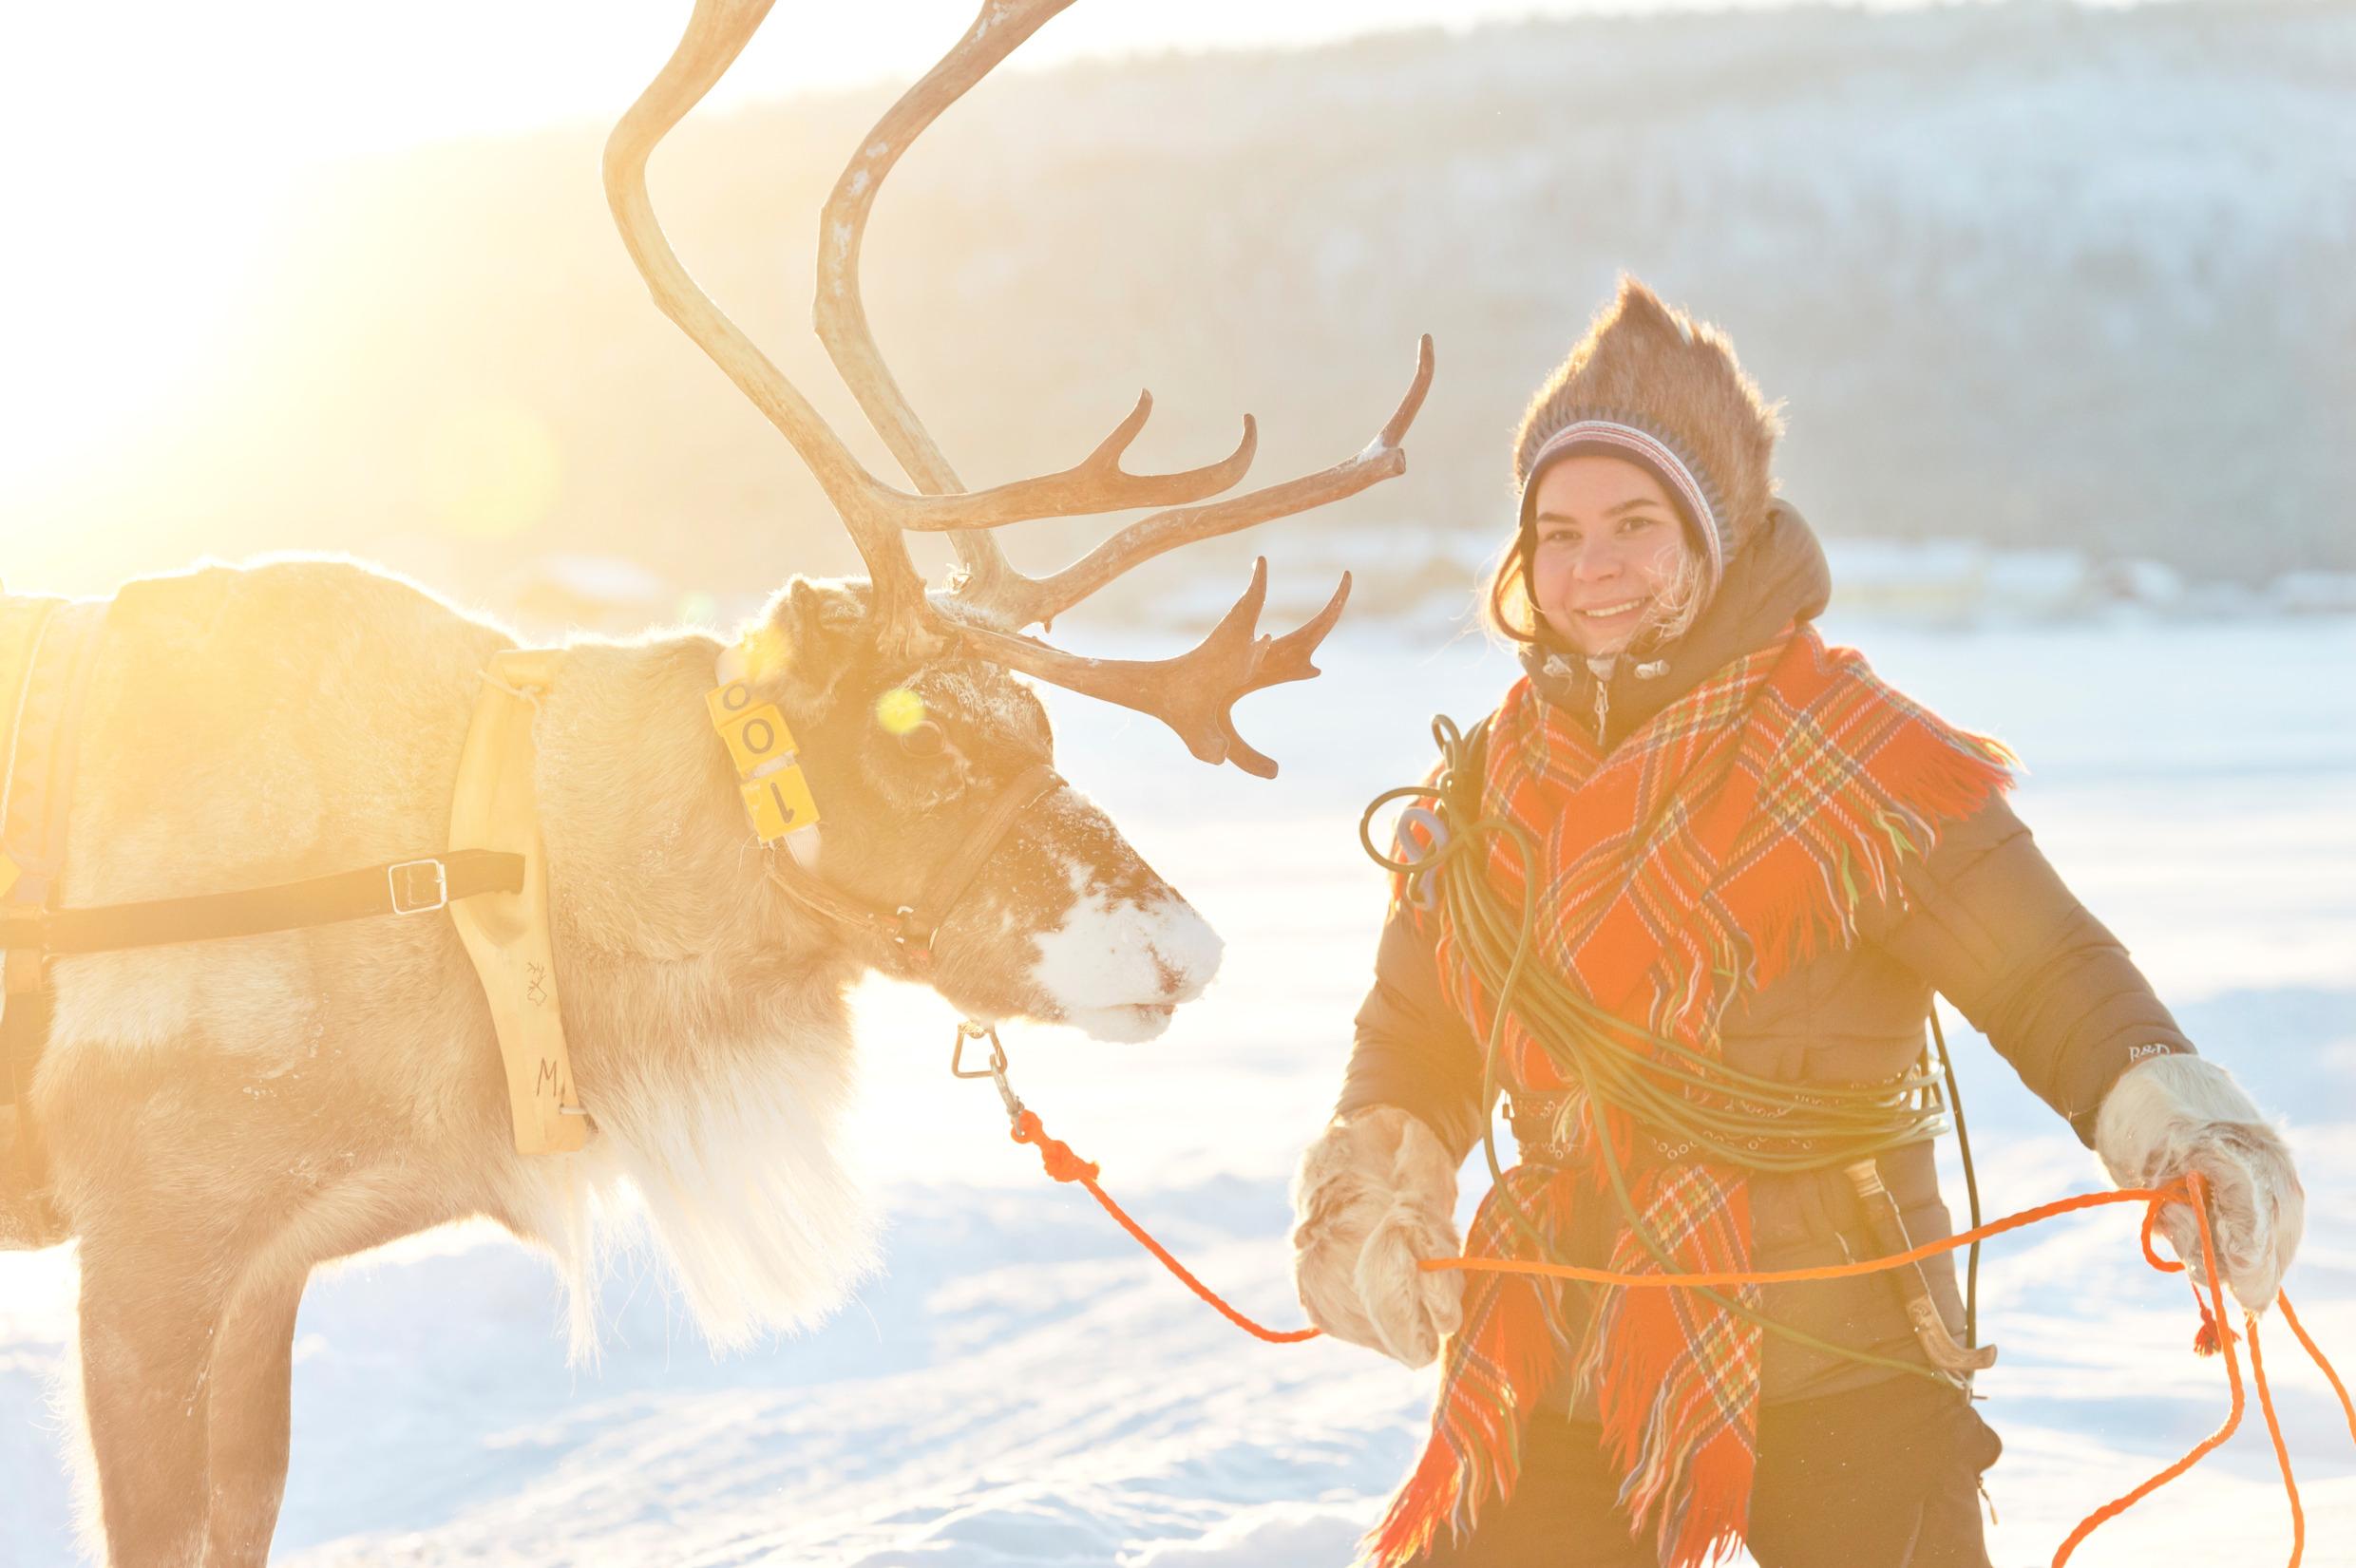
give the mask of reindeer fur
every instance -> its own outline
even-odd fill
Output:
[[[82,1380],[105,1540],[124,1568],[263,1562],[287,1466],[287,1391],[294,1314],[311,1268],[453,1219],[487,1215],[555,1256],[570,1286],[575,1351],[593,1350],[599,1240],[626,1185],[710,1339],[724,1346],[807,1322],[835,1303],[872,1257],[869,1225],[838,1149],[857,1077],[846,990],[867,970],[901,963],[880,938],[822,924],[781,893],[737,800],[732,767],[705,717],[717,641],[683,633],[570,648],[537,713],[538,776],[564,1019],[578,1087],[598,1131],[579,1156],[518,1156],[489,1011],[451,922],[438,913],[55,961],[55,1027],[30,1095],[51,1162],[49,1197],[81,1246]],[[484,664],[511,638],[412,585],[346,561],[289,560],[133,582],[118,595],[91,687],[61,903],[97,905],[276,882],[437,851]],[[826,820],[823,874],[885,907],[917,886],[986,806],[990,785],[1048,756],[1053,742],[1036,698],[1000,670],[965,662],[885,669],[864,633],[862,589],[796,580],[770,609],[760,688],[795,727]],[[1217,939],[1085,800],[1065,787],[1011,836],[940,934],[935,989],[979,1016],[1074,1017],[1103,1006],[1148,1032],[1210,978]],[[875,697],[899,686],[917,691],[952,741],[939,757],[909,757],[873,719]],[[1042,938],[1100,954],[1084,982],[1045,974]]]

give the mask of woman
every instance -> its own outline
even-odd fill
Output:
[[[1454,1177],[1503,1086],[1522,1158],[1484,1201],[1467,1251],[1641,1272],[1766,1271],[1834,1263],[1953,1234],[1936,1187],[1922,1045],[1932,992],[1954,1003],[2128,1186],[2205,1174],[2226,1282],[2250,1311],[2267,1306],[2302,1232],[2303,1196],[2283,1140],[2223,1070],[2198,1057],[2118,943],[2065,889],[2004,802],[2010,754],[1909,702],[1812,628],[1829,595],[1825,557],[1799,514],[1772,498],[1776,420],[1720,336],[1627,281],[1530,406],[1514,446],[1519,528],[1489,595],[1496,628],[1522,644],[1526,676],[1445,765],[1437,814],[1401,835],[1407,860],[1449,843],[1454,858],[1398,883],[1336,1118],[1304,1156],[1297,1181],[1296,1280],[1315,1323],[1416,1367],[1448,1351],[1430,1445],[1368,1547],[1378,1563],[1686,1568],[1744,1543],[1763,1568],[1984,1568],[1977,1481],[2001,1445],[1969,1406],[1970,1351],[1951,1256],[1902,1273],[1719,1292],[1548,1285],[1525,1275],[1418,1272],[1417,1261],[1455,1255]],[[2192,1216],[2173,1208],[2165,1229],[2180,1256],[2199,1256]]]

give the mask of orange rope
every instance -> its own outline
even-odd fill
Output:
[[[1519,1259],[1424,1259],[1422,1270],[1473,1270],[1560,1277],[1624,1287],[1770,1284],[1857,1276],[1906,1265],[2072,1211],[2134,1200],[2148,1204],[2138,1240],[2147,1263],[2163,1272],[2185,1272],[2184,1262],[2161,1258],[2152,1248],[2153,1232],[2164,1203],[2180,1202],[2194,1209],[2200,1231],[2211,1299],[2201,1303],[2202,1326],[2194,1346],[2202,1354],[2223,1351],[2232,1404],[2224,1425],[2172,1464],[2082,1520],[2054,1555],[2053,1568],[2061,1568],[2093,1530],[2187,1471],[2237,1430],[2246,1405],[2234,1343],[2244,1337],[2227,1329],[2219,1273],[2206,1205],[2206,1181],[2195,1174],[2158,1188],[2123,1189],[2058,1200],[1893,1256],[1856,1262],[1793,1270],[1670,1275],[1627,1273]],[[2304,1511],[2261,1359],[2255,1316],[2244,1314],[2252,1375],[2290,1502],[2294,1541],[2289,1568],[2297,1568],[2305,1549]],[[2356,1438],[2356,1407],[2326,1357],[2298,1322],[2287,1295],[2277,1294],[2288,1325],[2332,1385]]]
[[[2178,1202],[2193,1208],[2199,1229],[2210,1298],[2199,1302],[2203,1322],[2194,1346],[2201,1354],[2223,1352],[2230,1389],[2230,1410],[2222,1425],[2176,1462],[2084,1518],[2056,1551],[2051,1568],[2063,1568],[2079,1545],[2098,1527],[2188,1471],[2238,1429],[2246,1405],[2235,1343],[2247,1336],[2252,1372],[2290,1504],[2294,1540],[2288,1568],[2298,1568],[2305,1549],[2305,1514],[2264,1369],[2254,1315],[2245,1313],[2245,1335],[2226,1329],[2222,1284],[2206,1203],[2206,1181],[2194,1173],[2160,1187],[2079,1195],[2042,1204],[1906,1252],[1860,1262],[1790,1270],[1673,1275],[1626,1273],[1518,1259],[1454,1258],[1422,1260],[1423,1271],[1472,1270],[1558,1277],[1625,1287],[1772,1284],[1858,1276],[1901,1267],[2070,1212],[2122,1202],[2146,1203],[2138,1242],[2148,1264],[2165,1273],[2187,1272],[2183,1261],[2161,1258],[2152,1248],[2153,1232],[2164,1203]],[[1081,1159],[1064,1143],[1048,1137],[1036,1113],[1023,1107],[1013,1121],[1012,1139],[1039,1148],[1046,1174],[1059,1182],[1078,1182],[1130,1235],[1193,1293],[1241,1329],[1268,1343],[1300,1343],[1319,1336],[1320,1330],[1273,1331],[1244,1315],[1198,1279],[1115,1202],[1097,1182],[1098,1165]],[[2286,1323],[2330,1383],[2356,1438],[2356,1408],[2339,1376],[2297,1318],[2287,1294],[2277,1294]]]
[[[2185,1194],[2179,1184],[2155,1189],[2137,1188],[2074,1196],[2037,1206],[1934,1242],[1919,1245],[1902,1253],[1857,1262],[1789,1270],[1666,1275],[1626,1273],[1521,1259],[1455,1257],[1421,1260],[1418,1267],[1426,1272],[1458,1270],[1535,1275],[1624,1287],[1709,1286],[1784,1283],[1859,1276],[1900,1267],[2077,1210],[2124,1202],[2180,1200]]]
[[[2293,1546],[2289,1568],[2297,1568],[2303,1556],[2305,1540],[2304,1513],[2287,1448],[2266,1378],[2255,1317],[2251,1315],[2246,1321],[2252,1376],[2290,1503],[2293,1532]]]
[[[2286,1293],[2278,1295],[2278,1300],[2285,1321],[2307,1352],[2324,1373],[2342,1405],[2352,1439],[2356,1439],[2356,1403],[2351,1402],[2347,1389],[2313,1340],[2309,1337],[2300,1322]]]
[[[1047,1137],[1037,1114],[1026,1108],[1017,1115],[1011,1134],[1015,1142],[1038,1146],[1047,1174],[1059,1182],[1076,1182],[1084,1186],[1109,1215],[1198,1296],[1231,1322],[1263,1341],[1279,1344],[1296,1343],[1318,1337],[1321,1332],[1315,1328],[1288,1331],[1270,1330],[1242,1313],[1199,1280],[1119,1206],[1097,1183],[1098,1166],[1076,1156],[1067,1143]]]
[[[2052,1568],[2062,1568],[2075,1550],[2098,1526],[2121,1513],[2147,1495],[2191,1469],[2202,1457],[2223,1444],[2238,1426],[2246,1406],[2237,1360],[2232,1348],[2236,1337],[2224,1328],[2222,1291],[2206,1208],[2203,1179],[2194,1174],[2171,1186],[2189,1188],[2202,1240],[2214,1313],[2204,1305],[2204,1330],[2216,1329],[2217,1345],[2225,1359],[2232,1404],[2225,1424],[2175,1463],[2120,1497],[2101,1506],[2080,1522],[2056,1553]],[[2147,1215],[2144,1233],[2146,1259],[2164,1272],[2182,1272],[2184,1263],[2157,1258],[2149,1249],[2150,1225],[2158,1206],[2155,1201],[2153,1215]]]

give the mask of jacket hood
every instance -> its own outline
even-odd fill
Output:
[[[1786,501],[1772,501],[1745,549],[1731,561],[1717,593],[1685,634],[1661,648],[1591,659],[1557,649],[1527,644],[1522,651],[1523,666],[1542,698],[1579,714],[1592,731],[1600,715],[1601,742],[1606,748],[1732,661],[1769,644],[1788,623],[1816,619],[1830,603],[1830,569],[1820,543],[1801,514]]]

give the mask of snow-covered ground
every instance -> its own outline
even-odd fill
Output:
[[[823,1330],[715,1362],[651,1265],[612,1281],[602,1367],[567,1370],[557,1286],[542,1262],[489,1228],[437,1232],[319,1275],[305,1304],[296,1352],[294,1458],[278,1547],[289,1564],[956,1565],[1284,1568],[1343,1562],[1418,1445],[1433,1379],[1340,1344],[1264,1347],[1214,1317],[1005,1134],[995,1094],[945,1073],[952,1013],[929,993],[878,984],[862,998],[869,1104],[860,1140],[887,1224],[884,1269]],[[2311,1330],[2356,1372],[2356,1223],[2336,1204],[2356,1168],[2356,621],[1931,633],[1849,627],[1887,676],[1956,720],[2011,741],[2031,766],[2018,804],[2076,890],[2128,943],[2194,1036],[2290,1120],[2311,1198],[2309,1237],[2289,1283]],[[1509,662],[1472,637],[1440,650],[1375,625],[1346,630],[1326,649],[1324,678],[1247,700],[1241,727],[1285,765],[1273,784],[1202,767],[1148,722],[1056,694],[1065,772],[1097,794],[1228,938],[1222,981],[1151,1048],[1106,1047],[1041,1029],[1010,1031],[1016,1085],[1054,1132],[1103,1163],[1106,1184],[1204,1275],[1265,1321],[1292,1326],[1283,1179],[1334,1093],[1383,897],[1354,834],[1359,802],[1423,767],[1431,712],[1473,717],[1504,684]],[[2226,1405],[2222,1364],[2194,1359],[2184,1288],[2141,1266],[2130,1211],[2103,1211],[1991,1245],[1983,1272],[1983,1322],[2004,1354],[1982,1387],[2008,1451],[1989,1478],[2004,1568],[2044,1562],[2074,1521],[2211,1430]],[[0,1255],[0,1566],[36,1568],[76,1560],[65,1435],[51,1400],[71,1343],[71,1256]],[[2289,1522],[2254,1405],[2239,1438],[2193,1474],[2095,1536],[2078,1564],[2286,1561]],[[1951,1026],[1990,1214],[2100,1184],[2091,1157],[1962,1025]],[[2308,1508],[2310,1564],[2356,1563],[2356,1455],[2324,1383],[2280,1332],[2267,1341]]]

